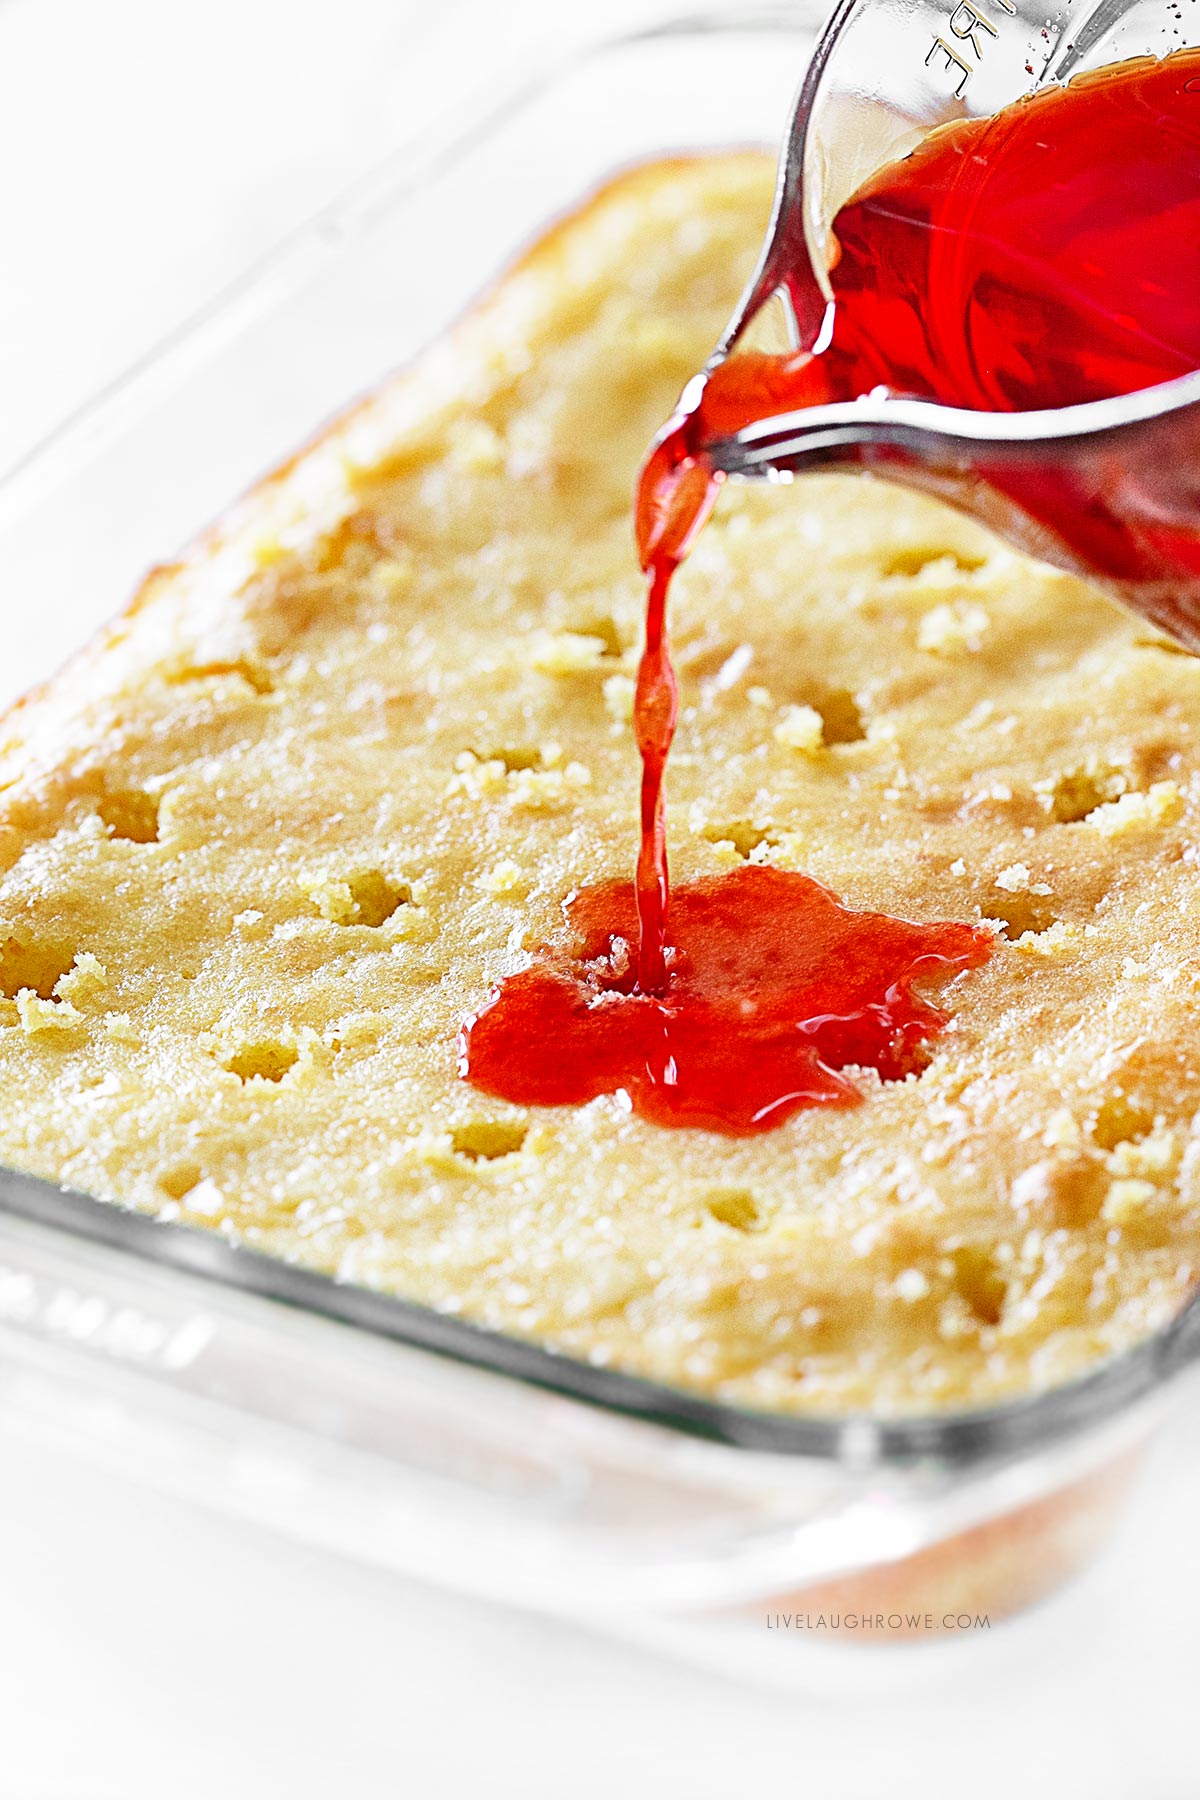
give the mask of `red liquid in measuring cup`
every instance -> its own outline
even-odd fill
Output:
[[[642,759],[641,844],[635,889],[609,884],[574,897],[568,914],[580,938],[573,951],[545,949],[530,969],[502,984],[461,1036],[461,1071],[489,1091],[525,1103],[581,1101],[623,1087],[638,1111],[663,1123],[702,1124],[737,1133],[769,1128],[804,1105],[850,1103],[856,1093],[833,1072],[853,1061],[893,1078],[913,1066],[945,1017],[909,994],[911,979],[979,966],[988,956],[988,935],[960,925],[920,926],[848,910],[807,878],[755,866],[681,889],[669,898],[662,783],[676,716],[676,691],[665,632],[668,583],[710,510],[718,479],[705,461],[705,446],[755,421],[813,405],[850,400],[877,387],[988,412],[1056,408],[1144,388],[1200,368],[1200,51],[1184,51],[1161,62],[1132,62],[1018,104],[987,120],[958,122],[931,135],[911,156],[880,171],[837,214],[832,329],[820,355],[738,354],[717,366],[651,452],[639,485],[636,520],[641,558],[650,575],[646,644],[636,693],[635,730]],[[1066,474],[1058,484],[1041,476],[1019,503],[1062,535],[1082,566],[1136,580],[1200,557],[1200,503],[1190,539],[1172,520],[1133,535],[1107,507],[1080,507]]]
[[[1054,409],[1142,389],[1200,369],[1200,50],[1186,50],[1158,62],[1139,58],[1013,105],[992,118],[959,122],[932,133],[910,156],[881,170],[840,210],[834,223],[833,307],[828,346],[818,355],[735,355],[712,371],[690,411],[674,420],[649,458],[639,486],[637,528],[644,563],[654,567],[693,535],[692,515],[706,505],[703,447],[756,421],[810,406],[848,401],[879,388],[984,412]]]

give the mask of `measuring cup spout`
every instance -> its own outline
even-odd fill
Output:
[[[711,465],[728,475],[783,480],[820,468],[855,467],[936,495],[971,514],[1014,546],[1095,582],[1192,650],[1200,652],[1200,373],[1132,394],[1054,411],[988,414],[887,396],[807,409],[758,422],[707,447]]]

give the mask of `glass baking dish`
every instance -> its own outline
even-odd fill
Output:
[[[982,1615],[993,1623],[1061,1582],[1099,1543],[1171,1386],[1200,1346],[1200,1303],[1148,1342],[1065,1387],[979,1413],[901,1419],[781,1417],[720,1405],[538,1347],[15,1172],[0,1170],[0,1428],[51,1439],[136,1475],[330,1546],[462,1590],[573,1618],[739,1672],[787,1683],[860,1689],[868,1670],[896,1667],[867,1641],[941,1637],[924,1667],[968,1654]],[[0,672],[0,704],[41,677],[124,601],[141,577],[348,401],[437,334],[523,245],[618,166],[643,156],[722,143],[777,142],[819,18],[808,5],[676,20],[574,56],[459,114],[453,128],[402,153],[262,263],[244,282],[75,418],[0,485],[0,589],[21,616],[21,639]]]

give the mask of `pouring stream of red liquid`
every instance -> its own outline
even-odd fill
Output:
[[[460,1036],[460,1071],[486,1090],[525,1104],[580,1101],[621,1089],[647,1118],[742,1132],[768,1129],[804,1105],[854,1103],[858,1092],[834,1072],[850,1063],[873,1065],[886,1080],[916,1068],[946,1016],[909,992],[914,977],[945,979],[988,958],[990,933],[959,924],[918,925],[849,910],[807,877],[751,866],[669,893],[663,782],[678,708],[665,624],[669,582],[711,509],[719,479],[706,459],[706,446],[757,420],[886,388],[979,411],[1061,407],[1146,387],[1200,367],[1200,51],[1182,51],[1158,63],[1144,58],[1021,102],[988,119],[962,121],[935,132],[906,159],[880,170],[837,214],[833,330],[821,355],[737,353],[709,370],[652,449],[639,480],[635,526],[650,593],[633,717],[643,773],[635,923],[628,884],[604,883],[567,903],[574,948],[544,948],[531,968],[503,982]],[[1111,518],[1070,518],[1076,544],[1098,570],[1151,554],[1145,542],[1115,541]]]

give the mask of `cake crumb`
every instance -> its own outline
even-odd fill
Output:
[[[180,1198],[181,1209],[197,1216],[210,1219],[218,1217],[225,1208],[226,1200],[224,1193],[211,1177],[203,1177]]]
[[[84,1015],[68,1000],[42,999],[31,989],[21,989],[15,997],[21,1027],[28,1035],[34,1035],[73,1030],[85,1023]]]
[[[1165,780],[1154,784],[1145,793],[1135,792],[1124,793],[1118,799],[1101,804],[1086,816],[1085,822],[1106,837],[1113,837],[1155,829],[1173,822],[1182,811],[1183,797],[1176,782]]]
[[[782,716],[773,733],[775,741],[784,747],[808,754],[818,751],[823,745],[823,722],[821,714],[813,707],[806,705],[791,705],[784,709]]]
[[[106,991],[109,985],[108,971],[96,956],[88,952],[76,953],[71,969],[61,976],[55,984],[53,991],[55,998],[73,1003],[85,1002]]]
[[[920,649],[939,654],[951,655],[963,650],[974,653],[981,649],[983,638],[991,623],[990,616],[980,605],[960,602],[942,602],[923,615],[918,627],[917,644]]]
[[[1155,1196],[1155,1188],[1148,1180],[1136,1178],[1122,1178],[1111,1183],[1101,1210],[1101,1217],[1110,1224],[1121,1226],[1139,1217],[1147,1204]]]
[[[552,807],[569,797],[570,791],[590,786],[591,774],[587,767],[576,761],[570,761],[564,767],[541,770],[523,769],[512,771],[508,777],[509,797],[510,803],[515,809],[540,810]]]
[[[247,908],[235,914],[232,920],[233,932],[242,939],[253,942],[263,940],[270,934],[265,914],[257,908]]]
[[[567,631],[554,634],[541,634],[535,639],[529,658],[531,666],[542,673],[559,676],[591,671],[599,665],[606,654],[607,646],[604,639],[588,634]]]
[[[480,759],[471,751],[463,751],[455,759],[455,772],[445,789],[446,798],[461,796],[473,800],[487,798],[503,791],[507,773],[504,762],[498,758]]]
[[[622,673],[616,673],[605,679],[602,690],[605,706],[612,720],[619,725],[628,725],[632,720],[636,687],[635,679]]]
[[[914,1303],[928,1296],[930,1289],[930,1282],[921,1270],[909,1267],[897,1275],[893,1284],[893,1290],[897,1297],[907,1302]]]
[[[477,878],[475,885],[481,891],[495,898],[519,898],[524,892],[527,885],[525,875],[519,864],[510,859],[504,859]]]
[[[349,882],[336,880],[320,875],[301,875],[298,885],[306,897],[315,907],[321,917],[330,922],[344,925],[353,922],[357,914],[357,908]]]
[[[1058,1108],[1049,1118],[1042,1136],[1042,1142],[1049,1149],[1076,1149],[1080,1147],[1083,1136],[1082,1129],[1078,1121],[1068,1108]]]
[[[996,886],[1009,893],[1027,892],[1040,896],[1048,896],[1052,890],[1045,882],[1034,882],[1029,868],[1025,864],[1017,862],[1010,865],[1000,871],[994,878]]]
[[[1056,921],[1041,931],[1025,931],[1014,941],[1013,948],[1023,955],[1051,959],[1059,958],[1068,955],[1078,947],[1082,934],[1074,923],[1067,921]]]
[[[425,1168],[437,1173],[459,1175],[472,1166],[455,1151],[450,1131],[439,1131],[425,1130],[415,1135],[410,1142],[410,1154],[415,1161]]]
[[[1108,1156],[1108,1165],[1116,1176],[1159,1180],[1171,1177],[1180,1162],[1181,1151],[1177,1135],[1168,1128],[1157,1128],[1140,1140],[1119,1142]]]

